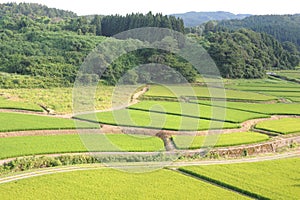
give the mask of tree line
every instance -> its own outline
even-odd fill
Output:
[[[171,29],[180,32],[184,33],[184,24],[182,19],[177,18],[173,16],[169,16],[160,14],[153,15],[150,11],[149,13],[145,15],[137,13],[137,14],[131,13],[133,14],[128,14],[125,16],[118,15],[110,16],[106,16],[102,18],[101,23],[102,35],[108,37],[124,31],[136,28],[145,27],[158,27]],[[95,17],[94,23],[98,25],[97,20]]]

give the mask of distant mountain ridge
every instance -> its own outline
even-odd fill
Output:
[[[219,21],[223,20],[238,19],[243,19],[252,15],[248,14],[240,14],[236,15],[229,12],[219,11],[217,12],[190,12],[179,14],[170,14],[173,16],[183,19],[184,23],[186,27],[190,27],[197,26],[203,23],[213,20]]]

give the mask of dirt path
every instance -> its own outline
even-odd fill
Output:
[[[226,133],[242,132],[246,132],[251,130],[255,125],[261,122],[266,121],[278,120],[284,118],[300,118],[300,116],[296,115],[274,115],[269,118],[260,118],[248,120],[244,122],[241,123],[241,128],[236,129],[232,129],[216,130],[217,132],[221,131],[223,134]],[[207,134],[209,132],[207,131],[201,131],[197,133],[201,135],[203,134]],[[212,130],[211,132],[213,132]]]
[[[190,135],[194,136],[197,135],[220,134],[227,134],[231,133],[244,132],[251,131],[252,129],[257,123],[265,121],[276,120],[284,118],[300,118],[300,116],[294,115],[273,115],[273,116],[266,118],[261,118],[248,120],[240,124],[242,128],[228,129],[209,130],[201,131],[180,131],[162,130],[146,128],[124,127],[121,126],[105,125],[102,126],[104,132],[110,133],[114,130],[118,131],[118,133],[124,133],[139,134],[157,136],[158,134],[162,134],[170,136],[175,135]],[[267,133],[266,131],[266,134],[272,135],[272,133]]]
[[[76,171],[80,171],[93,169],[100,168],[100,166],[98,163],[99,166],[96,165],[92,167],[93,166],[65,166],[57,168],[47,168],[36,170],[32,172],[27,172],[15,175],[8,176],[6,177],[0,178],[0,184],[8,183],[9,182],[21,180],[23,179],[35,177],[45,175],[53,174],[58,173],[62,173]],[[102,169],[103,167],[103,166],[101,167]]]
[[[219,134],[226,134],[240,132],[245,132],[249,131],[258,123],[263,121],[276,120],[284,118],[300,118],[300,116],[282,115],[275,115],[268,118],[252,119],[241,123],[241,128],[233,129],[208,130],[204,131],[177,131],[161,130],[146,128],[141,128],[127,127],[108,125],[102,125],[102,129],[82,129],[60,130],[38,130],[20,131],[4,132],[0,132],[0,138],[10,137],[23,136],[33,136],[54,135],[75,134],[94,133],[103,134],[107,133],[114,134],[141,134],[145,135],[158,136],[159,134],[163,134],[168,136],[177,135],[196,135]]]
[[[161,162],[157,163],[145,162],[120,163],[113,165],[113,163],[110,167],[118,169],[124,169],[142,167],[169,167],[175,169],[179,167],[187,166],[206,165],[230,164],[238,163],[242,163],[257,162],[274,160],[281,159],[297,157],[300,157],[300,151],[293,152],[288,152],[283,154],[279,154],[261,157],[250,158],[246,158],[227,160],[214,160],[194,161],[170,162],[163,163]],[[90,170],[101,169],[105,167],[100,164],[92,164],[90,165],[64,166],[60,167],[50,168],[39,169],[33,171],[23,172],[19,174],[14,174],[6,176],[0,178],[0,184],[3,184],[24,179],[40,176],[57,173],[62,173],[75,171]]]

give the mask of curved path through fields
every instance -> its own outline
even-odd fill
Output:
[[[55,135],[69,134],[86,133],[97,133],[101,134],[110,133],[128,133],[130,132],[134,134],[143,134],[156,136],[158,133],[165,135],[197,135],[218,134],[222,134],[240,132],[245,132],[250,130],[258,123],[264,121],[271,120],[275,120],[283,118],[300,118],[300,116],[294,115],[274,115],[269,118],[261,118],[248,120],[242,123],[241,124],[241,128],[231,129],[210,130],[202,131],[177,131],[161,130],[146,128],[140,128],[126,127],[110,125],[102,125],[102,129],[94,129],[78,130],[74,129],[68,130],[40,130],[18,131],[4,132],[0,132],[0,138],[7,137],[22,136]],[[53,117],[60,118],[72,118],[74,114],[58,115],[53,115],[41,112],[36,112],[23,110],[11,109],[0,109],[0,112],[14,112],[19,113],[36,115]],[[148,84],[139,91],[132,95],[131,102],[125,107],[135,104],[139,102],[138,98],[149,90]],[[101,112],[108,111],[125,108],[124,107],[120,108],[112,108]],[[275,134],[264,131],[262,132],[266,134],[273,135]],[[97,110],[93,112],[98,112]],[[254,131],[259,131],[258,129]]]
[[[110,167],[117,169],[122,169],[148,167],[161,167],[161,166],[165,167],[176,168],[184,166],[205,165],[228,164],[240,163],[255,162],[274,160],[288,158],[296,157],[300,157],[300,153],[299,148],[297,151],[289,152],[283,154],[279,154],[261,157],[247,158],[236,159],[228,160],[214,160],[192,161],[186,161],[167,163],[157,163],[141,162],[125,163],[113,165],[110,164]],[[0,178],[0,184],[8,183],[9,182],[16,181],[33,177],[51,174],[68,172],[84,170],[91,170],[104,168],[105,166],[101,164],[92,164],[88,165],[65,166],[52,168],[39,169],[34,171],[24,172],[19,174],[7,176]]]
[[[128,131],[132,130],[134,134],[139,134],[139,132],[143,132],[143,134],[155,136],[158,132],[163,133],[167,135],[200,135],[215,134],[213,133],[219,134],[223,134],[241,132],[246,132],[251,130],[253,126],[254,126],[258,123],[263,121],[276,120],[284,118],[300,118],[300,116],[284,115],[274,115],[269,118],[264,118],[254,119],[248,120],[242,123],[241,124],[241,128],[233,129],[205,130],[207,131],[177,131],[161,130],[146,128],[139,128],[127,127],[108,125],[103,125],[103,128],[99,129],[78,129],[56,130],[38,130],[18,131],[4,132],[0,132],[0,138],[20,136],[28,136],[57,135],[85,133],[94,133],[103,134],[110,133],[121,134]]]

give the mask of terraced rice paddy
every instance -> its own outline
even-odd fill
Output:
[[[0,132],[13,131],[34,130],[44,130],[65,129],[86,128],[95,128],[100,127],[96,124],[94,124],[86,122],[79,122],[77,123],[78,127],[75,126],[74,120],[70,119],[65,119],[52,117],[33,115],[28,114],[12,113],[0,113],[0,122],[1,120]]]
[[[283,70],[279,71],[276,71],[276,74],[281,76],[286,77],[293,79],[300,80],[300,70]]]
[[[254,80],[238,81],[234,81],[230,80],[231,84],[226,85],[227,88],[235,89],[237,90],[250,92],[254,92],[271,96],[275,96],[273,97],[288,99],[295,102],[298,102],[297,98],[299,98],[300,93],[300,89],[299,84],[285,81],[279,79],[277,80],[272,80],[268,79],[266,80]],[[289,73],[289,75],[291,75],[296,72],[293,71],[293,73]]]
[[[258,123],[255,127],[256,128],[269,131],[275,132],[283,134],[287,134],[300,132],[300,118],[284,118],[282,119],[274,120],[270,121],[266,121]]]
[[[300,104],[296,103],[287,103],[289,104],[283,103],[277,103],[263,104],[255,103],[235,102],[226,102],[226,107],[231,109],[235,109],[243,111],[253,112],[270,115],[299,115],[300,113]],[[209,105],[212,103],[208,101],[198,101],[198,103],[202,104]]]
[[[274,79],[249,79],[225,80],[225,87],[230,89],[234,89],[244,91],[264,92],[265,91],[298,91],[300,90],[299,85],[295,83],[273,78]]]
[[[232,146],[244,144],[255,143],[265,141],[269,139],[270,138],[266,135],[254,132],[236,132],[238,133],[221,134],[214,136],[209,145],[213,145],[215,147],[219,147]],[[174,141],[177,148],[184,149],[198,149],[202,147],[206,147],[204,145],[205,140],[210,138],[207,136],[183,136],[179,135],[177,136],[173,136]]]
[[[250,119],[259,118],[264,118],[268,117],[268,115],[237,110],[219,107],[214,107],[207,105],[191,103],[179,102],[175,102],[153,101],[143,101],[128,108],[132,109],[143,110],[143,111],[160,112],[169,114],[195,117],[199,117],[204,119],[223,120],[236,123],[245,121]],[[223,105],[226,105],[225,101]]]
[[[290,159],[284,159],[280,160],[249,163],[219,165],[201,166],[193,166],[180,168],[187,172],[203,178],[207,180],[212,180],[222,185],[229,185],[233,188],[259,195],[260,198],[277,199],[299,199],[300,193],[299,187],[300,173],[300,158],[294,158]]]
[[[297,199],[300,194],[298,189],[299,181],[299,158],[253,163],[184,167],[180,169],[201,179],[194,178],[175,171],[164,169],[144,174],[131,174],[104,168],[78,172],[60,173],[31,178],[0,185],[1,199],[12,199],[21,197],[25,199],[32,198],[54,199],[69,198],[91,199],[95,198],[108,199],[168,199],[247,199],[246,195],[258,198],[283,199]],[[192,91],[186,86],[173,86],[166,87],[152,85],[150,91],[143,97],[154,99],[150,101],[144,101],[124,109],[107,112],[101,112],[75,116],[86,121],[77,121],[76,126],[72,119],[59,118],[27,114],[7,113],[0,113],[0,131],[75,129],[80,124],[80,128],[99,128],[99,124],[105,124],[171,130],[197,130],[238,128],[241,122],[251,119],[271,117],[269,115],[300,115],[300,104],[294,103],[275,103],[281,94],[295,95],[299,90],[293,84],[285,83],[286,92],[275,90],[277,82],[272,80],[266,85],[262,82],[251,82],[252,86],[242,84],[237,86],[249,91],[226,90],[227,102],[219,101],[224,98],[222,89],[214,87],[215,97],[219,100],[212,106],[210,101],[190,98],[194,93],[197,98],[209,99],[211,96],[207,88],[193,86]],[[164,141],[157,137],[117,134],[87,134],[77,135],[73,134],[61,135],[52,135],[24,136],[0,138],[0,159],[31,155],[60,153],[85,152],[143,152],[165,151]],[[204,146],[224,147],[262,142],[270,138],[266,135],[255,132],[236,132],[217,135],[206,136],[188,136],[180,135],[172,136],[175,146],[178,150],[189,149],[198,149]],[[279,120],[264,121],[257,124],[255,128],[286,134],[300,132],[300,118],[284,118]],[[43,97],[31,104],[11,102],[0,98],[3,107],[21,109],[32,109]],[[49,106],[60,112],[69,112],[69,100],[58,105]],[[265,87],[265,94],[261,94],[254,90],[260,84],[261,88]],[[104,97],[96,96],[98,103],[102,101],[107,102],[110,96]],[[219,186],[204,182],[203,179],[215,183]],[[177,96],[181,102],[173,102]],[[290,96],[294,101],[298,96]],[[22,95],[22,99],[29,98]],[[48,101],[46,105],[52,105]],[[168,99],[173,101],[162,101]],[[50,99],[54,99],[53,95]]]
[[[96,119],[94,115],[90,114],[76,116],[76,118],[89,120],[98,122],[104,124],[117,125],[122,126],[141,127],[161,129],[172,130],[203,130],[211,128],[213,129],[228,128],[235,128],[240,126],[238,124],[223,122],[225,123],[216,121],[214,124],[210,124],[210,120],[200,119],[201,118],[188,117],[151,112],[139,111],[140,110],[122,109],[124,110],[119,110],[108,112],[101,112],[96,114]]]
[[[149,173],[136,174],[117,171],[112,169],[99,169],[97,170],[81,171],[65,173],[60,173],[32,178],[10,183],[0,185],[1,199],[17,199],[21,197],[25,199],[38,199],[42,197],[44,199],[130,199],[196,199],[200,197],[206,199],[248,199],[241,195],[195,179],[169,170],[160,170]]]
[[[214,98],[242,100],[247,100],[262,101],[273,100],[277,97],[269,96],[252,92],[248,92],[233,90],[226,90],[218,88],[212,88],[202,87],[175,85],[166,86],[152,85],[149,90],[145,95],[145,97],[160,98],[179,98],[183,96],[187,97],[208,98]]]
[[[76,134],[72,135],[61,135],[39,136],[28,136],[18,137],[0,138],[0,144],[1,148],[0,155],[0,159],[14,157],[32,155],[48,154],[59,153],[82,152],[93,151],[101,152],[116,151],[127,151],[131,152],[140,151],[160,151],[164,150],[164,146],[162,140],[156,137],[136,136],[132,135],[118,134],[108,134],[102,135],[88,134],[84,136],[80,136]],[[89,144],[86,143],[90,140]],[[83,145],[86,144],[87,146]]]

